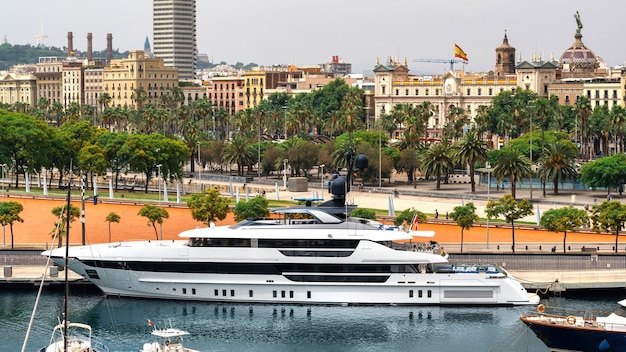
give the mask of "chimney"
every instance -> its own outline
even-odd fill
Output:
[[[110,64],[112,59],[112,50],[113,52],[112,45],[112,40],[113,38],[111,33],[108,33],[106,37],[107,43],[107,63]]]
[[[68,53],[68,57],[74,56],[73,43],[73,34],[72,32],[68,32],[67,36],[68,42],[67,47]]]
[[[92,62],[92,39],[93,37],[91,32],[87,33],[87,60],[88,62]]]

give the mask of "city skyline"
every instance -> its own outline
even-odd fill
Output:
[[[450,65],[412,62],[416,59],[453,59],[455,43],[469,56],[465,71],[486,71],[495,69],[495,48],[500,45],[506,31],[510,44],[517,49],[516,59],[528,60],[537,51],[545,61],[553,55],[556,60],[573,43],[576,26],[574,14],[579,11],[583,26],[582,41],[610,66],[623,65],[626,60],[626,49],[616,41],[622,10],[626,10],[626,3],[615,3],[610,7],[582,1],[548,1],[530,0],[517,7],[512,7],[510,2],[487,0],[442,2],[434,0],[416,2],[401,0],[383,4],[367,1],[332,2],[328,0],[291,2],[284,0],[269,0],[261,4],[248,0],[237,2],[213,2],[199,0],[197,4],[197,39],[198,53],[207,55],[212,62],[243,63],[312,65],[330,61],[335,55],[352,64],[355,73],[374,69],[377,57],[383,64],[391,55],[401,62],[406,59],[412,71],[418,73],[440,73],[448,69]],[[12,44],[36,44],[36,36],[43,30],[45,46],[67,46],[67,32],[73,32],[75,49],[86,51],[88,32],[93,32],[93,50],[106,49],[106,33],[113,33],[113,49],[122,51],[142,49],[146,36],[152,44],[152,0],[109,0],[104,7],[93,1],[65,0],[62,7],[58,3],[41,0],[25,0],[5,6],[11,15],[6,17],[0,35]]]

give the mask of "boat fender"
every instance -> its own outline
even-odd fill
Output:
[[[611,347],[609,343],[605,338],[599,345],[599,351],[603,352],[608,351],[610,351]]]
[[[576,318],[573,316],[571,315],[566,318],[566,322],[570,325],[574,325],[576,322]]]
[[[537,308],[537,312],[542,314],[543,313],[545,312],[545,308],[544,304],[539,304]]]

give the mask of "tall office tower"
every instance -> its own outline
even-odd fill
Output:
[[[174,67],[178,68],[179,74],[179,78],[184,80],[194,79],[195,75],[197,51],[196,36],[196,0],[153,0],[153,55],[163,60],[166,67]]]

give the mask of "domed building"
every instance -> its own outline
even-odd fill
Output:
[[[581,30],[583,26],[577,11],[574,17],[576,18],[577,28],[574,38],[574,43],[566,50],[562,54],[559,61],[559,68],[564,74],[569,72],[579,77],[579,74],[592,73],[600,67],[600,60],[593,51],[583,44]]]

